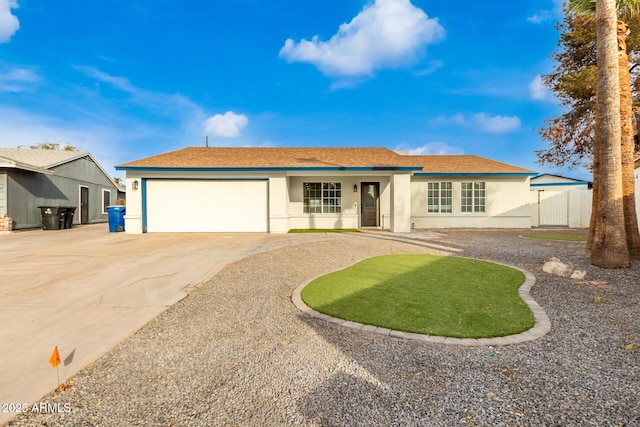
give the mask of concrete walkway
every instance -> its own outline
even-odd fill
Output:
[[[0,281],[0,339],[0,404],[30,405],[55,388],[61,383],[89,364],[93,362],[167,308],[186,296],[190,288],[201,283],[228,264],[242,258],[267,238],[268,234],[160,234],[130,235],[122,233],[109,233],[107,224],[98,224],[57,231],[32,230],[0,236],[0,255],[2,262]],[[55,346],[59,348],[61,363],[56,370],[49,365],[48,360]],[[0,412],[0,426],[17,414],[11,412]]]

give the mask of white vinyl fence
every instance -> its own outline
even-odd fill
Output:
[[[555,227],[588,228],[591,214],[592,190],[586,189],[576,189],[559,191],[546,189],[542,190],[535,189],[531,191],[531,214],[533,227]]]

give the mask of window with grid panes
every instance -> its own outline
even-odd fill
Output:
[[[305,182],[303,185],[303,213],[341,213],[341,182]]]
[[[461,212],[466,213],[484,213],[486,209],[486,186],[485,182],[461,182]]]
[[[429,213],[452,213],[452,182],[429,182],[428,184],[427,205]]]

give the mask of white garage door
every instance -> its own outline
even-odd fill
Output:
[[[147,232],[268,232],[268,212],[267,181],[230,180],[148,180],[146,194]]]

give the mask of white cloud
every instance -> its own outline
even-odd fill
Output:
[[[441,116],[435,119],[434,122],[437,123],[442,123],[446,124],[450,123],[457,124],[466,124],[467,121],[464,115],[460,114],[455,114],[455,115],[448,117]]]
[[[435,61],[430,61],[427,67],[417,72],[416,71],[416,75],[421,76],[431,74],[444,67],[444,62],[440,60],[433,60]]]
[[[457,114],[447,117],[439,117],[433,120],[433,123],[438,124],[452,125],[469,127],[478,129],[483,132],[492,133],[507,133],[519,129],[522,120],[515,116],[503,116],[499,115],[491,116],[483,112],[481,113],[477,113],[469,117],[467,117],[462,114]]]
[[[538,75],[530,82],[529,87],[531,98],[534,100],[545,100],[551,98],[551,93],[549,89],[545,86],[540,75]]]
[[[417,147],[412,147],[408,148],[402,145],[395,149],[402,150],[406,150],[412,155],[448,155],[463,154],[464,152],[461,148],[455,147],[450,146],[443,142],[431,142],[424,145]]]
[[[539,24],[550,21],[553,19],[553,15],[551,11],[547,10],[540,10],[531,16],[526,18],[527,22],[529,22],[535,24]]]
[[[280,51],[280,56],[289,62],[307,62],[317,66],[325,75],[342,76],[371,75],[375,69],[392,68],[408,64],[414,61],[426,45],[440,41],[444,36],[445,31],[436,19],[430,19],[421,9],[416,7],[408,0],[376,0],[373,4],[364,7],[362,11],[348,23],[341,24],[337,33],[329,41],[322,41],[316,34],[311,41],[304,39],[297,43],[291,39],[287,39]]]
[[[74,66],[75,69],[100,82],[107,83],[124,92],[134,95],[142,94],[143,90],[135,87],[127,78],[118,76],[113,76],[103,72],[92,66]]]
[[[215,115],[206,120],[205,127],[207,133],[211,133],[215,136],[230,138],[238,137],[240,134],[240,130],[248,124],[249,120],[244,114],[236,114],[231,111],[227,111],[224,115],[218,114]]]
[[[128,78],[119,76],[110,75],[90,66],[75,66],[74,68],[99,83],[105,83],[122,92],[128,94],[131,102],[137,105],[142,106],[145,110],[152,111],[161,116],[186,118],[185,117],[194,117],[202,114],[198,106],[180,94],[171,94],[149,91],[136,86],[130,82]],[[197,120],[202,120],[199,116]]]
[[[485,113],[478,113],[473,116],[473,120],[476,126],[482,131],[490,133],[508,133],[520,129],[521,121],[517,116],[502,116],[498,115],[494,116],[490,116]]]
[[[552,0],[553,5],[551,9],[544,9],[536,11],[534,14],[526,18],[527,22],[534,24],[541,24],[554,21],[562,18],[563,14],[563,2],[566,0]]]
[[[20,25],[17,17],[12,14],[11,9],[19,8],[16,0],[0,0],[0,43],[8,42],[18,29],[19,29]]]
[[[33,83],[35,83],[41,80],[40,76],[32,70],[21,68],[15,68],[7,71],[0,70],[0,92],[20,92],[31,89]]]

